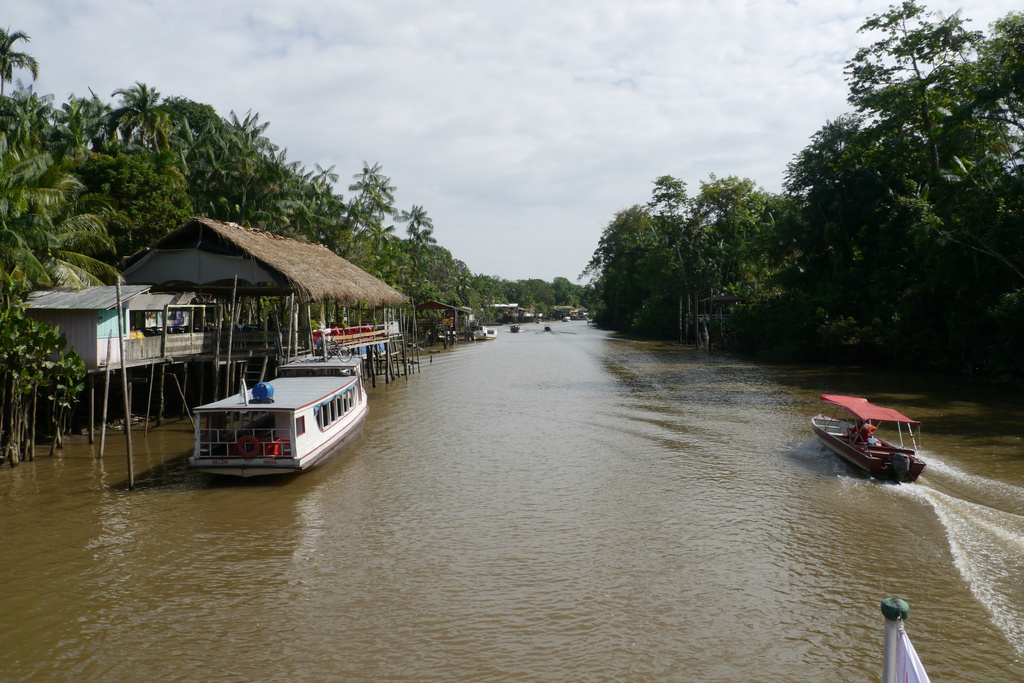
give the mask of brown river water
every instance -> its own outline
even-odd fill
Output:
[[[61,453],[0,472],[0,681],[878,681],[881,675],[884,622],[878,605],[884,597],[902,597],[911,607],[907,630],[933,681],[1024,681],[1024,417],[1021,396],[954,378],[802,366],[767,366],[734,357],[659,343],[618,340],[583,323],[555,323],[547,334],[538,326],[423,357],[422,372],[370,391],[370,414],[361,438],[325,466],[300,476],[242,481],[189,472],[183,465],[192,443],[188,419],[134,437],[136,489],[127,491],[123,436],[110,435],[102,462],[84,437],[73,437]],[[918,483],[899,486],[863,479],[812,440],[809,422],[822,392],[862,395],[924,421],[922,455],[929,464]]]

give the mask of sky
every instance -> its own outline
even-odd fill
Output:
[[[17,46],[40,62],[36,93],[54,95],[57,107],[71,95],[88,96],[90,90],[115,105],[114,90],[142,82],[167,97],[180,96],[213,106],[220,115],[258,113],[268,138],[309,169],[335,167],[342,196],[366,162],[379,164],[394,186],[397,210],[422,205],[433,221],[435,238],[474,273],[514,279],[565,277],[577,282],[616,211],[649,201],[655,178],[669,174],[684,181],[691,195],[711,176],[749,178],[769,192],[780,192],[786,166],[824,124],[849,111],[843,65],[872,38],[857,31],[866,18],[887,11],[891,0],[162,0],[6,0],[0,23],[29,35],[31,41]],[[969,3],[921,0],[929,10],[949,14],[959,11],[973,29],[987,32],[992,21],[1019,9],[1019,0],[975,0]],[[30,84],[30,73],[20,70],[14,76]]]

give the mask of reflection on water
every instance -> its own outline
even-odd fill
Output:
[[[61,455],[0,472],[4,597],[0,636],[17,646],[0,651],[0,679],[446,680],[741,681],[877,680],[881,665],[881,599],[894,594],[911,602],[908,630],[933,680],[1018,680],[1024,672],[1024,599],[1016,580],[1024,546],[1021,427],[1013,396],[921,377],[803,367],[765,367],[731,357],[662,344],[616,340],[581,323],[555,323],[547,334],[537,327],[426,357],[421,374],[372,390],[370,415],[362,438],[320,470],[285,479],[225,480],[184,470],[191,435],[187,420],[136,438],[138,488],[129,492],[116,438],[103,462],[77,439]],[[894,486],[861,478],[810,437],[809,419],[822,392],[866,395],[923,420],[929,468],[916,485]]]

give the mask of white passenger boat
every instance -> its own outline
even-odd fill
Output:
[[[497,330],[495,329],[484,326],[480,326],[473,329],[473,339],[476,341],[491,340],[496,338]]]
[[[246,477],[304,471],[322,463],[353,440],[361,431],[368,409],[366,395],[361,379],[361,357],[349,358],[310,358],[280,366],[277,379],[259,384],[234,396],[195,408],[196,422],[194,453],[188,460],[189,468],[205,472]]]

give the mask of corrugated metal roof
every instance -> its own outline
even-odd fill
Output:
[[[32,308],[43,309],[62,309],[109,310],[114,308],[117,303],[116,286],[97,286],[75,291],[58,289],[37,291],[30,294],[27,300],[28,305]],[[127,300],[150,290],[150,285],[125,285],[121,287],[122,300]]]
[[[189,304],[196,296],[192,293],[163,293],[159,294],[149,293],[142,293],[132,298],[129,302],[128,308],[135,311],[142,310],[150,311],[159,310],[163,310],[165,306],[179,304]]]

